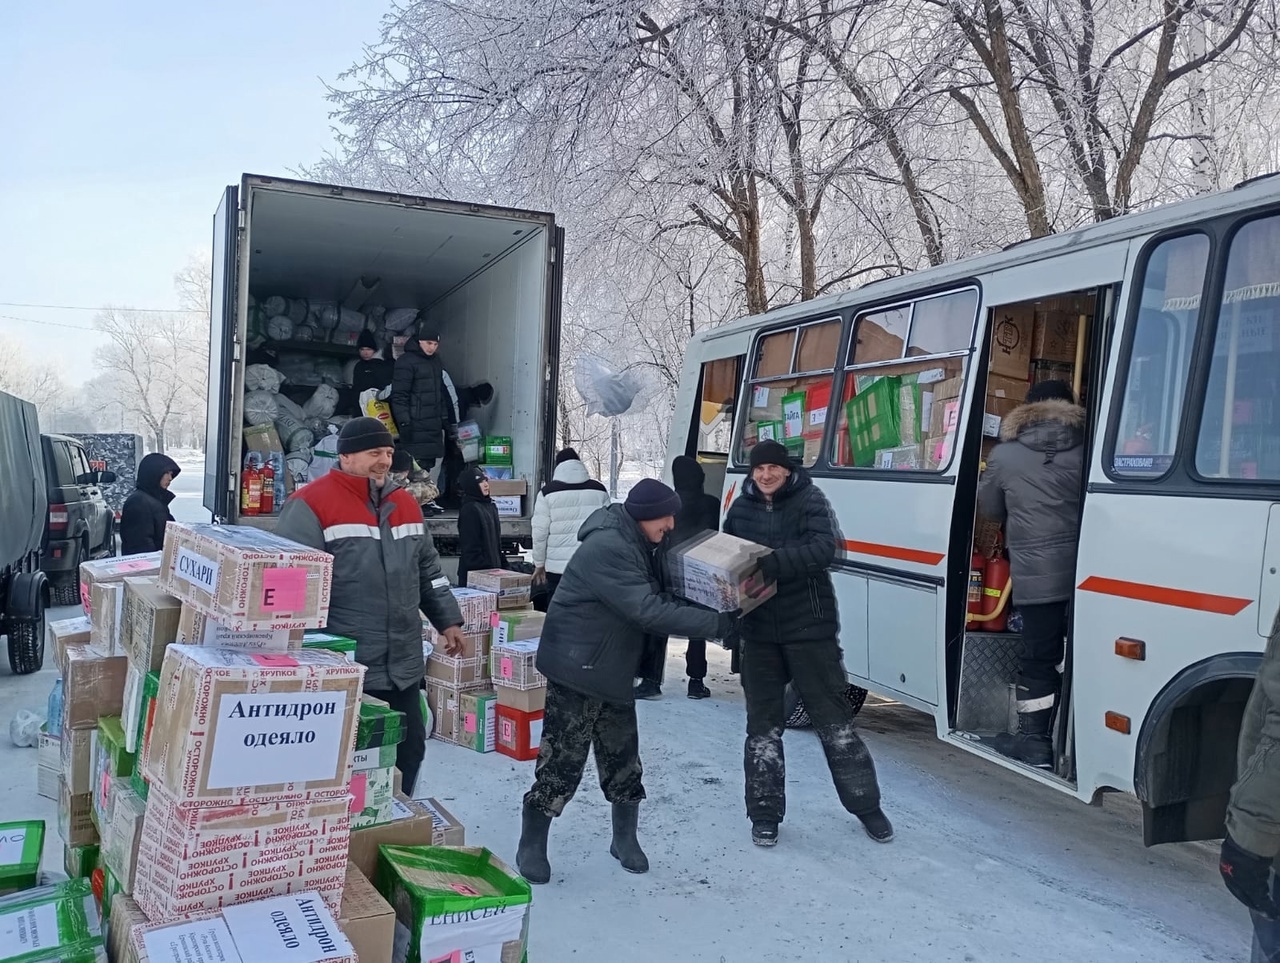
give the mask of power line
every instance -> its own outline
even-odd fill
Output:
[[[64,323],[38,320],[34,319],[0,314],[0,320],[4,320],[46,326],[54,326],[81,331],[92,332],[98,330],[94,328]]]
[[[97,312],[105,310],[104,306],[95,306],[97,307],[14,302],[0,302],[0,306],[60,310],[88,311]],[[150,313],[178,313],[205,314],[202,310],[170,308],[159,309],[123,307],[121,309]]]

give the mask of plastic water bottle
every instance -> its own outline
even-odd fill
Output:
[[[64,701],[63,681],[60,676],[55,682],[48,699],[46,729],[49,734],[61,736],[63,719]]]

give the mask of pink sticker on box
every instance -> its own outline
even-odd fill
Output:
[[[514,742],[514,725],[511,720],[504,718],[501,721],[501,737],[504,742],[509,743]]]
[[[500,617],[497,611],[490,613],[490,624],[491,628],[497,628],[500,623]]]
[[[290,656],[283,654],[251,654],[252,660],[263,667],[272,668],[294,668],[299,666],[298,661]]]
[[[453,950],[442,956],[436,957],[426,962],[428,963],[463,963],[462,950]]]
[[[352,799],[349,809],[351,813],[358,813],[364,810],[367,797],[367,773],[362,771],[353,774],[350,785],[350,791]]]
[[[82,581],[80,584],[80,597],[83,609],[86,615],[91,614],[91,604],[90,589],[88,583]]]
[[[455,882],[450,885],[459,895],[470,897],[478,897],[482,894],[467,884],[460,882]]]
[[[118,573],[124,573],[151,570],[154,566],[152,562],[136,560],[122,562],[113,567],[113,572]]]
[[[298,612],[306,607],[306,571],[298,568],[265,568],[262,572],[262,590],[260,602],[262,609],[273,613],[284,612]]]
[[[103,771],[100,789],[100,808],[105,811],[109,794],[110,778],[108,772]]]
[[[466,733],[473,734],[477,732],[477,718],[475,713],[466,713],[464,717],[464,727]]]
[[[513,674],[513,668],[512,659],[508,656],[502,656],[500,664],[500,673],[503,678],[512,678]]]

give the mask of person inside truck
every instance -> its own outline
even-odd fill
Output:
[[[497,508],[490,495],[489,479],[479,466],[469,466],[457,477],[462,499],[458,520],[458,586],[464,588],[468,586],[468,574],[473,571],[507,568],[507,560],[501,550],[501,524]]]
[[[168,507],[175,496],[169,489],[171,481],[182,471],[175,461],[163,453],[153,452],[145,456],[139,464],[136,475],[136,488],[122,506],[120,526],[121,551],[124,555],[162,551],[166,525],[174,519]]]
[[[362,409],[359,398],[365,391],[374,390],[380,393],[391,385],[394,375],[394,362],[378,357],[378,344],[372,332],[366,329],[360,332],[357,342],[359,357],[351,371],[351,383],[356,401],[350,414],[356,417],[366,416],[368,412]]]
[[[392,416],[398,429],[401,443],[425,470],[430,471],[446,452],[446,439],[456,440],[458,413],[456,392],[438,354],[441,336],[439,327],[429,322],[421,322],[401,357],[395,362],[391,398]],[[444,511],[433,501],[423,509],[435,515]]]

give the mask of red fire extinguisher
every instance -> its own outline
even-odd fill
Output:
[[[987,617],[981,624],[985,632],[998,633],[1006,631],[1008,619],[1008,600],[1005,596],[1005,590],[1009,583],[1010,569],[1008,562],[998,550],[994,557],[987,560],[983,573],[982,607],[981,614]]]
[[[269,515],[274,513],[274,483],[275,475],[271,462],[267,460],[260,472],[262,485],[260,507],[260,514]]]
[[[984,602],[983,588],[984,584],[984,570],[988,559],[975,549],[971,556],[971,565],[969,573],[968,602],[967,611],[970,616],[981,615]],[[966,629],[972,631],[982,629],[983,623],[970,618],[966,624]]]
[[[260,514],[262,491],[262,478],[256,463],[256,459],[251,458],[242,472],[241,503],[241,514],[247,516]]]

